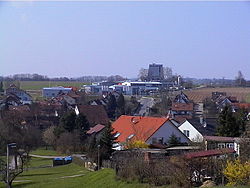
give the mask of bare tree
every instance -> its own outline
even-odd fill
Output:
[[[140,81],[144,81],[147,80],[148,74],[148,69],[141,68],[139,71],[138,78],[142,80]]]
[[[13,187],[12,186],[12,184],[15,178],[23,172],[25,163],[27,162],[27,158],[28,158],[25,152],[19,152],[15,151],[14,156],[12,156],[16,159],[14,160],[18,160],[18,162],[14,167],[10,168],[9,169],[9,174],[7,179],[7,167],[6,162],[5,162],[2,160],[0,160],[0,180],[4,182],[7,186],[9,188]]]
[[[164,67],[163,69],[164,79],[171,78],[173,74],[172,73],[172,68],[168,67]]]
[[[238,74],[235,80],[236,85],[239,86],[245,86],[246,85],[246,81],[244,77],[244,76],[241,71],[238,71]]]
[[[55,149],[56,144],[56,140],[57,138],[54,133],[55,127],[56,126],[52,126],[50,127],[43,132],[43,141],[47,144],[53,146]]]

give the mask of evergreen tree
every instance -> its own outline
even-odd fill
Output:
[[[246,129],[247,119],[248,111],[245,109],[240,109],[235,113],[236,121],[236,122],[238,126],[239,130],[239,134],[242,135],[245,133]]]
[[[77,117],[76,115],[75,122],[75,129],[81,130],[85,132],[89,130],[90,126],[88,121],[85,115],[84,115],[80,113]]]
[[[117,100],[117,104],[116,115],[118,117],[125,114],[125,100],[123,94],[120,94]]]
[[[114,119],[115,115],[117,105],[115,96],[112,94],[111,93],[108,97],[107,110],[108,117],[112,119],[113,117]]]
[[[76,128],[75,120],[76,118],[76,114],[74,112],[70,112],[65,114],[64,114],[60,120],[60,124],[66,131],[71,132]]]
[[[113,144],[115,143],[115,139],[112,126],[111,127],[111,123],[109,123],[105,128],[105,129],[99,142],[101,150],[101,159],[109,159],[109,158],[111,155],[113,151]]]
[[[179,145],[180,144],[180,140],[178,138],[175,134],[173,134],[169,137],[168,144],[171,146]]]
[[[229,106],[225,106],[225,107],[219,115],[218,120],[219,126],[217,132],[218,135],[221,136],[232,137],[236,137],[240,136],[239,127],[238,123],[237,123],[236,119],[233,115],[232,108]]]
[[[0,92],[4,92],[3,86],[3,82],[1,80],[0,85]]]
[[[86,117],[85,115],[84,117],[84,115],[80,113],[77,117],[76,115],[75,122],[75,129],[77,129],[79,131],[80,135],[80,139],[83,140],[86,138],[86,133],[89,129],[90,128],[89,123]]]

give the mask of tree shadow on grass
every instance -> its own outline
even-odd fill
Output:
[[[54,173],[38,173],[23,175],[19,177],[26,177],[39,176],[47,175],[51,175],[60,174],[56,172]]]
[[[22,188],[29,185],[33,185],[37,183],[35,182],[24,182],[20,183],[21,182],[12,184],[12,187],[15,188]],[[34,187],[35,187],[35,186],[34,185]]]

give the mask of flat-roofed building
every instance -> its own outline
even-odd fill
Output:
[[[71,90],[72,92],[72,88],[65,88],[61,86],[56,87],[44,88],[43,87],[42,94],[43,92],[43,97],[48,98],[56,97],[59,93],[64,93],[66,94],[70,92]]]
[[[164,79],[163,65],[162,64],[158,64],[152,63],[154,64],[149,64],[148,76],[148,80],[151,81],[160,81]]]

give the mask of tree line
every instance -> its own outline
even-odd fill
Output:
[[[0,81],[13,81],[17,80],[22,81],[70,81],[89,82],[93,82],[108,81],[113,82],[117,81],[121,81],[125,80],[125,78],[119,75],[103,76],[83,76],[74,78],[64,77],[57,77],[51,78],[45,75],[35,74],[13,74],[15,75],[7,76],[0,76]]]

